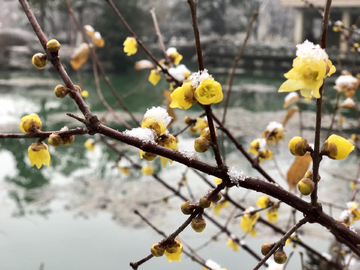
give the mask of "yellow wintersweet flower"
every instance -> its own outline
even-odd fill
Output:
[[[261,138],[260,138],[253,140],[250,144],[250,148],[246,151],[255,155],[255,156],[259,154],[259,151],[264,150],[266,146],[266,140]]]
[[[250,232],[250,236],[253,237],[255,237],[257,234],[257,230],[253,227]]]
[[[255,210],[252,206],[245,211],[245,213],[242,218],[240,223],[240,227],[242,228],[245,233],[250,233],[252,230],[256,222],[259,217],[259,215],[257,212],[252,214],[251,212]]]
[[[165,133],[166,129],[165,124],[161,122],[153,119],[153,118],[149,116],[150,117],[146,117],[143,119],[141,127],[144,128],[148,128],[152,129],[156,132],[158,136],[160,136]]]
[[[148,79],[149,81],[150,82],[155,86],[159,81],[161,78],[160,70],[159,72],[157,69],[153,69],[153,71],[152,69]]]
[[[166,53],[171,62],[175,65],[179,65],[180,62],[183,58],[183,56],[177,52],[176,48],[172,47],[171,47],[167,49]]]
[[[332,63],[328,58],[328,56],[325,51],[319,45],[315,45],[307,40],[304,43],[297,45],[297,51],[296,53],[297,57],[293,61],[293,68],[283,76],[288,79],[281,85],[278,91],[281,92],[289,92],[299,90],[302,96],[306,98],[310,98],[312,94],[316,98],[320,98],[319,90],[323,83],[324,78],[333,74],[336,70]]]
[[[214,179],[214,183],[217,185],[220,185],[218,184],[222,183],[222,179],[217,177]]]
[[[266,212],[269,222],[275,222],[278,218],[279,215],[277,209],[272,208]]]
[[[234,253],[235,252],[239,250],[239,245],[234,241],[232,240],[234,239],[229,238],[226,244],[228,244],[226,245],[233,249]]]
[[[35,142],[30,145],[28,149],[28,156],[32,166],[35,164],[38,169],[43,165],[45,165],[49,166],[50,162],[50,156],[49,152],[48,147],[45,143],[41,142]]]
[[[357,203],[353,201],[352,202],[348,202],[347,204],[348,208],[352,215],[351,225],[354,221],[355,221],[360,219],[360,210],[358,209],[359,203]]]
[[[157,141],[158,145],[165,147],[169,149],[179,150],[178,145],[177,147],[176,139],[173,135],[169,134],[163,134]],[[160,156],[162,164],[163,167],[165,168],[168,160],[171,164],[173,162],[170,159]]]
[[[273,157],[273,152],[271,150],[265,149],[266,150],[261,150],[259,153],[259,161],[262,162],[263,160],[272,159]]]
[[[269,205],[271,201],[270,200],[268,196],[264,196],[260,197],[257,201],[257,206],[258,206],[263,209],[267,208]]]
[[[149,165],[150,166],[143,166],[141,172],[142,170],[143,175],[150,175],[154,174],[154,169],[153,167]]]
[[[120,167],[120,172],[123,174],[127,176],[130,175],[130,171],[128,167]]]
[[[165,254],[168,261],[170,262],[175,261],[173,262],[181,261],[181,255],[183,248],[182,244],[179,239],[175,238],[174,242],[173,242],[165,247],[165,251],[164,254]]]
[[[216,81],[212,79],[208,78],[207,78],[203,80],[202,80],[199,85],[196,89],[194,95],[198,102],[204,105],[208,105],[221,102],[223,98],[223,94],[221,85]]]
[[[195,89],[192,87],[191,83],[185,83],[180,87],[176,88],[171,95],[172,102],[169,106],[172,108],[188,109],[198,101],[194,98],[194,93]]]
[[[352,191],[355,187],[356,183],[356,181],[353,181],[350,183],[350,187]]]
[[[193,128],[194,132],[195,130],[199,133],[201,133],[204,128],[208,127],[208,123],[207,120],[206,120],[202,118],[198,117],[196,118],[197,122],[197,123]]]
[[[268,143],[275,143],[276,147],[277,146],[279,141],[282,140],[284,140],[285,135],[284,134],[285,129],[284,131],[283,125],[275,121],[273,121],[269,123],[266,129],[262,134],[262,137],[266,139]]]
[[[20,129],[23,132],[29,134],[35,133],[37,130],[41,130],[42,126],[42,123],[38,115],[34,113],[33,114],[27,115],[21,118]]]
[[[84,144],[85,147],[91,151],[94,151],[95,149],[95,141],[92,139],[88,139]]]
[[[137,42],[135,38],[131,37],[127,37],[123,44],[124,48],[124,52],[127,53],[127,57],[128,56],[135,54],[137,51]]]
[[[215,207],[213,213],[214,211],[214,214],[218,215],[220,212],[222,208],[226,208],[229,204],[229,202],[227,201],[221,201],[223,202],[216,203]]]
[[[298,136],[294,136],[289,142],[288,147],[291,153],[295,156],[302,156],[306,153],[309,146],[306,139]]]
[[[345,159],[354,148],[353,144],[348,140],[347,140],[340,136],[332,134],[326,141],[325,140],[322,151],[328,152],[328,157],[332,159],[340,160],[341,159]]]
[[[83,98],[87,98],[89,95],[88,91],[84,90],[82,92],[81,90],[81,95]]]

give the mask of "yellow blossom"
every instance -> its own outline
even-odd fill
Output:
[[[340,160],[341,159],[345,159],[354,148],[353,144],[348,140],[347,140],[340,136],[332,134],[324,143],[322,152],[323,151],[328,152],[328,157],[332,159]]]
[[[193,127],[193,129],[199,132],[200,134],[204,128],[208,127],[208,123],[207,120],[206,120],[202,118],[198,117],[195,119],[197,120],[197,124]]]
[[[176,48],[172,47],[171,47],[169,48],[168,48],[166,52],[168,57],[173,64],[175,65],[179,65],[180,62],[183,58],[183,56],[177,52]]]
[[[220,185],[218,184],[222,183],[222,179],[217,177],[214,179],[214,183],[217,185]]]
[[[277,146],[279,141],[282,140],[284,140],[285,134],[284,136],[284,131],[285,131],[282,124],[275,122],[277,121],[274,121],[270,122],[266,129],[262,134],[262,137],[266,139],[268,143],[275,143],[276,147]]]
[[[29,134],[34,133],[38,130],[41,130],[42,126],[42,123],[38,115],[34,113],[33,114],[27,115],[21,118],[20,129],[23,132]]]
[[[87,98],[89,95],[88,91],[84,90],[82,92],[81,90],[81,95],[83,98]]]
[[[156,132],[158,136],[160,136],[165,133],[166,129],[165,125],[162,122],[154,120],[152,117],[148,116],[143,119],[141,127],[144,128],[148,128],[152,129]]]
[[[352,191],[355,187],[356,183],[357,182],[353,181],[350,183],[350,187]]]
[[[331,61],[329,60],[325,50],[321,49],[319,45],[315,45],[307,40],[302,44],[297,45],[297,53],[296,51],[297,58],[294,59],[292,69],[284,75],[288,80],[281,85],[278,91],[281,92],[289,92],[299,90],[302,96],[306,98],[310,98],[312,94],[316,98],[320,98],[319,90],[323,83],[324,78],[333,74],[336,70]]]
[[[348,204],[347,202],[348,208],[351,212],[352,215],[352,219],[351,223],[353,223],[355,221],[360,219],[360,210],[358,209],[359,203],[353,202],[349,202]]]
[[[272,159],[273,157],[273,152],[271,150],[265,149],[266,150],[261,150],[259,153],[259,161],[262,162],[263,160]]]
[[[226,244],[228,244],[226,245],[233,249],[234,253],[235,252],[239,250],[239,245],[234,241],[230,238],[229,238]]]
[[[123,174],[127,176],[130,175],[130,171],[128,167],[120,167],[120,172]]]
[[[304,156],[307,151],[309,147],[309,146],[306,139],[303,138],[298,136],[294,136],[289,142],[288,147],[291,153],[295,156]]]
[[[245,213],[242,218],[240,223],[240,227],[242,228],[245,233],[249,233],[252,231],[253,227],[254,226],[256,222],[259,217],[259,215],[257,212],[253,214],[251,214],[251,210],[250,209],[249,213]]]
[[[216,203],[213,213],[217,215],[221,213],[220,212],[222,208],[226,208],[229,204],[229,202],[227,201],[221,201],[223,202]]]
[[[38,169],[43,165],[45,165],[49,166],[50,162],[50,156],[49,152],[48,147],[45,143],[41,142],[35,142],[30,145],[28,149],[28,154],[31,165],[32,166],[35,164]]]
[[[180,87],[176,88],[171,95],[172,102],[169,106],[172,108],[188,109],[197,102],[195,98],[194,97],[194,90],[195,90],[191,85],[191,83],[185,83]]]
[[[257,206],[259,206],[259,207],[264,209],[268,207],[271,201],[270,200],[268,196],[264,196],[260,197],[257,201]]]
[[[154,169],[153,167],[149,165],[150,166],[143,166],[141,172],[142,170],[143,175],[150,175],[154,174]]]
[[[208,105],[221,102],[223,98],[223,94],[221,85],[216,81],[209,78],[202,80],[199,85],[196,89],[194,95],[198,102],[204,105]]]
[[[124,48],[124,52],[127,53],[127,57],[128,56],[135,54],[137,51],[137,42],[135,38],[131,37],[127,37],[123,44]]]
[[[258,138],[258,139],[253,140],[250,144],[250,148],[246,151],[249,152],[255,155],[255,156],[259,154],[259,150],[260,148],[264,148],[266,145],[266,140]]]
[[[152,69],[148,79],[149,81],[150,82],[155,86],[159,81],[161,78],[160,70],[159,72],[157,69],[153,69],[153,71]]]
[[[278,218],[279,215],[277,209],[272,208],[266,212],[269,222],[275,222]]]
[[[91,151],[94,151],[95,149],[95,141],[92,139],[88,139],[84,144],[85,147]]]
[[[183,248],[182,244],[179,239],[175,238],[174,242],[166,246],[164,254],[165,254],[168,261],[170,262],[175,261],[173,262],[181,261],[181,255]]]
[[[253,227],[250,232],[250,236],[253,237],[255,237],[257,234],[257,230]]]
[[[173,135],[169,134],[165,134],[161,136],[157,141],[158,144],[169,149],[179,150],[178,145],[177,147],[176,139]],[[162,164],[163,167],[165,168],[168,160],[171,164],[173,162],[170,159],[160,156]]]

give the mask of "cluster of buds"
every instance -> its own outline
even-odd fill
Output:
[[[33,55],[32,59],[32,63],[36,68],[40,69],[44,69],[47,63],[47,55],[43,53],[37,53]],[[46,47],[49,52],[50,53],[55,56],[57,56],[60,49],[61,45],[56,39],[51,39],[53,40],[48,41],[46,45]]]
[[[211,133],[209,127],[205,127],[201,132],[199,137],[194,141],[194,148],[196,152],[202,153],[206,152],[209,148],[212,142]],[[218,136],[216,131],[215,129],[215,133],[216,141]]]
[[[61,85],[57,85],[54,89],[54,93],[56,97],[61,98],[63,98],[69,95],[69,97],[74,98],[74,94],[72,93],[70,89],[65,86]],[[83,96],[82,90],[79,85],[74,85],[75,90],[81,94]],[[83,91],[86,92],[88,91]],[[87,94],[88,96],[88,93]]]
[[[165,245],[161,243],[156,243],[152,245],[150,250],[152,255],[156,257],[160,257],[164,255],[165,254],[169,262],[175,261],[180,261],[181,259],[181,254],[183,249],[182,244],[179,239],[175,238],[173,241],[166,245]]]
[[[313,181],[313,171],[312,169],[308,171],[307,171],[304,177],[298,183],[298,189],[302,194],[306,196],[311,194],[313,191],[315,187],[315,185]],[[316,181],[319,182],[321,178],[319,174]]]
[[[281,247],[275,252],[274,253],[274,261],[278,264],[284,264],[287,260],[287,256],[284,250],[283,251],[283,247]],[[266,242],[261,247],[261,253],[265,256],[274,248],[275,244],[276,243],[272,243]]]
[[[75,135],[63,135],[58,133],[54,133],[50,135],[48,139],[48,142],[51,146],[56,147],[60,146],[62,144],[67,146],[73,143],[75,139]],[[66,126],[59,131],[67,131],[68,129]]]

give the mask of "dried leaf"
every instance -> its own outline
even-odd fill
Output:
[[[291,104],[296,101],[299,100],[299,96],[295,96],[293,97],[284,104],[283,107],[285,109]]]
[[[309,166],[312,161],[311,155],[308,151],[304,156],[300,156],[295,158],[295,160],[291,166],[287,173],[287,181],[289,185],[289,190],[292,190],[297,184],[304,176],[307,171]]]
[[[292,117],[294,113],[298,111],[297,108],[293,107],[291,108],[289,108],[287,114],[282,121],[283,122],[281,122],[284,127],[285,127],[286,124],[288,120]]]

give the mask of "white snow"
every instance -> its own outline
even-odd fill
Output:
[[[188,151],[182,150],[178,152],[181,152],[179,153],[183,155],[190,160],[198,160],[198,158],[195,151]]]
[[[174,68],[175,67],[170,67],[168,70],[169,74],[177,80],[177,81],[181,82],[186,79],[187,75],[188,75],[192,72],[189,71],[185,65],[181,64]]]
[[[221,266],[214,261],[213,261],[210,259],[208,259],[205,263],[205,265],[209,268],[213,270],[221,270]]]
[[[273,121],[269,123],[266,129],[267,131],[272,132],[277,128],[277,129],[282,130],[284,129],[282,124],[279,123],[275,121]]]
[[[84,29],[93,33],[95,32],[94,28],[90,25],[86,25],[85,24]]]
[[[170,55],[177,52],[177,49],[174,47],[169,47],[166,52],[167,55]]]
[[[319,45],[315,45],[307,40],[305,40],[304,43],[296,45],[297,49],[296,55],[301,58],[308,60],[317,61],[315,62],[320,61],[327,60],[328,56],[324,49],[322,49]]]
[[[191,85],[195,88],[197,88],[201,81],[205,79],[209,79],[213,80],[213,77],[210,75],[209,74],[207,69],[205,69],[202,71],[195,72],[190,75]]]
[[[129,130],[127,130],[123,133],[126,135],[140,139],[142,142],[147,143],[154,143],[155,145],[156,132],[152,129],[146,128],[142,128],[138,127],[140,128],[136,128]]]
[[[284,100],[286,104],[288,102],[292,99],[299,98],[298,94],[296,93],[298,92],[290,92],[285,98]]]
[[[147,109],[146,113],[144,114],[144,118],[149,117],[154,121],[159,122],[165,125],[166,128],[171,122],[173,118],[169,116],[167,110],[161,107],[152,107],[151,109]]]
[[[246,177],[245,176],[242,171],[235,170],[237,169],[233,167],[232,167],[228,169],[228,175],[231,183],[237,185],[235,186],[239,187],[239,183],[240,181],[244,181]]]
[[[348,98],[346,99],[345,99],[343,103],[342,102],[341,106],[349,105],[352,106],[356,106],[356,105],[353,99],[352,98]]]
[[[359,80],[356,78],[350,75],[342,75],[338,77],[335,81],[335,83],[337,86],[342,85],[350,85],[359,83]]]
[[[94,33],[95,38],[100,39],[102,38],[100,32],[98,32],[98,31]]]

